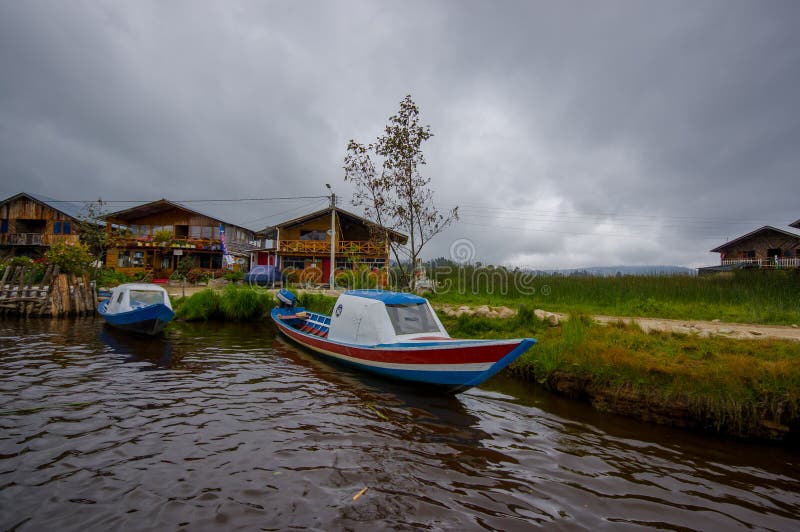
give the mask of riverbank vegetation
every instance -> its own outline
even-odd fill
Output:
[[[210,289],[203,290],[189,297],[174,299],[173,304],[177,317],[186,321],[205,321],[214,320],[237,321],[249,321],[263,319],[276,302],[271,293],[264,289],[246,286],[227,285],[221,292]]]
[[[717,276],[701,277],[684,275],[596,277],[580,276],[540,275],[500,268],[466,268],[438,271],[433,274],[439,288],[429,297],[436,304],[508,306],[514,308],[521,304],[558,312],[681,319],[714,320],[748,323],[789,325],[800,323],[800,274],[796,271],[741,271],[726,277]]]
[[[744,340],[653,332],[645,333],[635,325],[615,324],[607,327],[594,323],[587,316],[575,315],[557,327],[548,327],[524,307],[515,319],[499,320],[468,316],[442,319],[451,335],[462,337],[536,337],[540,342],[509,367],[511,372],[525,379],[535,381],[560,394],[589,401],[597,409],[664,424],[699,429],[737,437],[769,439],[797,439],[800,428],[800,342],[756,340]]]

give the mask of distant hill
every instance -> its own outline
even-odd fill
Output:
[[[678,266],[660,265],[647,265],[643,266],[603,266],[571,269],[549,270],[539,270],[540,273],[561,275],[568,276],[597,276],[604,277],[620,275],[638,275],[642,276],[661,275],[688,275],[692,276],[698,274],[696,269]]]

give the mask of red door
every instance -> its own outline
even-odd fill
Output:
[[[328,283],[329,281],[331,271],[330,270],[330,263],[331,265],[330,259],[322,259],[322,278],[321,283]]]

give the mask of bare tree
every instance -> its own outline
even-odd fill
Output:
[[[458,219],[458,206],[444,213],[437,209],[433,201],[433,192],[429,187],[431,179],[420,174],[419,167],[426,164],[421,145],[433,136],[428,125],[419,125],[419,108],[408,94],[400,103],[399,113],[390,117],[383,135],[379,136],[375,143],[364,145],[353,140],[349,141],[344,162],[345,180],[353,183],[356,187],[352,201],[354,205],[364,208],[365,216],[376,222],[379,226],[408,234],[409,238],[405,246],[390,240],[392,252],[400,268],[403,282],[414,288],[413,270],[422,249],[431,239]],[[381,159],[381,170],[379,174],[371,154]]]

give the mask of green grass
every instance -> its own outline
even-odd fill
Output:
[[[337,299],[338,298],[309,292],[301,292],[298,297],[298,305],[310,311],[327,315],[332,315],[333,307]]]
[[[177,299],[174,303],[176,314],[179,318],[189,321],[204,321],[213,320],[236,321],[250,321],[262,319],[269,310],[275,305],[275,301],[271,294],[264,289],[252,287],[239,287],[229,284],[220,294],[211,289],[204,290],[186,298]]]
[[[512,364],[511,371],[517,375],[557,389],[559,380],[566,376],[579,384],[576,395],[597,393],[631,399],[641,405],[670,405],[687,408],[694,420],[706,429],[739,436],[761,435],[764,431],[763,420],[800,430],[800,342],[776,340],[743,340],[662,333],[645,333],[635,325],[616,324],[609,326],[594,324],[586,316],[573,316],[559,327],[549,327],[537,320],[510,320],[504,325],[501,320],[462,316],[442,319],[451,335],[461,337],[474,336],[483,330],[481,337],[536,337],[539,343]]]
[[[504,305],[514,308],[520,304],[560,312],[573,313],[708,320],[719,319],[723,321],[768,324],[800,324],[800,274],[796,271],[742,271],[730,277],[693,277],[684,275],[662,276],[585,277],[537,276],[500,269],[482,269],[466,268],[435,277],[443,288],[430,297],[437,304]]]

